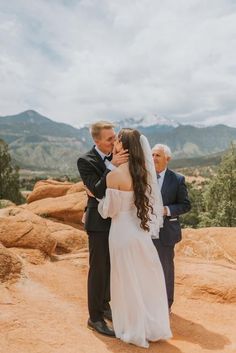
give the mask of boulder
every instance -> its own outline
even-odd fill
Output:
[[[68,182],[61,182],[49,179],[47,180],[40,181],[36,183],[32,192],[28,195],[27,200],[28,203],[47,198],[54,198],[66,195],[69,190],[72,189],[71,193],[81,191],[83,190],[83,184],[84,183],[80,182],[76,184]]]
[[[236,303],[236,278],[235,274],[236,266],[236,228],[220,227],[209,227],[211,228],[189,229],[183,229],[183,238],[181,242],[176,245],[176,283],[183,288],[183,295],[192,299],[203,299],[210,302],[231,303]]]
[[[27,262],[36,265],[42,264],[46,261],[47,257],[45,253],[40,250],[36,249],[18,248],[10,248],[11,252],[18,256]]]
[[[82,218],[85,207],[87,203],[87,195],[85,191],[80,191],[82,192],[70,193],[60,197],[48,198],[32,202],[24,206],[28,210],[36,214],[46,218],[54,218],[61,221],[65,222],[78,224],[82,227],[83,226],[82,222]]]
[[[54,237],[52,237],[48,228],[45,220],[31,212],[20,207],[13,207],[0,210],[0,241],[6,248],[12,247],[31,248],[40,250],[48,255],[52,254],[56,246],[56,241]]]
[[[88,244],[87,235],[84,231],[79,230],[72,227],[71,226],[48,220],[47,221],[47,225],[52,237],[54,238],[57,243],[57,245],[55,251],[57,254],[61,254],[65,253],[74,252],[83,248],[87,247]]]
[[[183,237],[182,241],[177,244],[176,249],[178,254],[190,257],[203,258],[207,260],[218,260],[225,261],[231,263],[236,264],[236,227],[228,228],[230,227],[208,227],[210,228],[190,229],[192,228],[183,229]]]
[[[17,280],[20,276],[23,267],[22,262],[18,256],[13,253],[8,249],[6,249],[0,242],[0,282],[13,281]]]
[[[182,286],[182,295],[191,299],[199,300],[202,299],[212,302],[229,303],[236,303],[236,277],[235,275],[236,265],[230,266],[220,263],[198,258],[185,258],[181,257],[176,259],[176,285]]]
[[[85,191],[85,188],[83,182],[80,182],[73,184],[69,189],[67,192],[67,194],[69,194],[77,192]]]

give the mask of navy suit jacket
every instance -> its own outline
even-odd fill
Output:
[[[86,208],[85,224],[84,226],[86,231],[95,232],[105,232],[109,231],[111,222],[111,218],[104,219],[101,217],[97,209],[98,205],[96,198],[100,199],[104,197],[107,186],[106,185],[106,176],[110,171],[106,166],[99,153],[96,151],[95,146],[93,148],[78,159],[77,164],[79,172],[83,182],[95,197],[88,197],[87,210]]]
[[[159,238],[162,244],[166,246],[173,246],[180,241],[182,237],[180,224],[179,220],[179,216],[189,211],[191,208],[184,176],[177,173],[171,170],[167,169],[164,178],[163,184],[161,190],[162,197],[164,206],[168,206],[171,215],[169,218],[168,216],[164,217],[164,225],[160,231]]]

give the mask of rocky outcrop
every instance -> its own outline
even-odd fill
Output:
[[[80,182],[73,184],[69,189],[67,192],[67,194],[69,194],[77,192],[85,191],[84,185],[83,182]]]
[[[87,329],[86,322],[88,318],[87,299],[87,290],[88,256],[86,252],[78,251],[77,254],[58,255],[59,261],[51,262],[47,261],[38,266],[33,266],[25,262],[27,276],[24,280],[12,285],[0,285],[0,304],[14,304],[12,305],[1,305],[0,326],[0,338],[1,346],[0,351],[10,353],[22,352],[79,353],[109,353],[114,352],[141,353],[144,349],[126,344],[118,339],[111,339],[97,334]],[[221,241],[225,245],[225,237],[232,232],[235,234],[235,229],[222,228],[208,229],[184,230],[183,243],[176,246],[176,266],[175,299],[170,317],[170,321],[173,338],[167,341],[151,342],[148,352],[153,353],[159,352],[164,353],[235,353],[236,340],[235,335],[235,304],[230,286],[235,288],[235,265],[225,257],[206,257],[196,242],[213,237],[218,246]],[[190,244],[194,251],[182,253],[182,247],[187,240],[189,245],[188,235],[191,235],[191,240],[195,242]]]
[[[54,252],[56,245],[56,241],[54,237],[52,237],[45,221],[45,220],[31,212],[30,212],[19,207],[13,207],[0,210],[0,241],[4,246],[8,248],[12,247],[29,248],[38,249],[46,254],[50,255]]]
[[[26,209],[36,214],[46,218],[54,218],[63,222],[68,223],[73,223],[78,224],[82,227],[83,226],[82,221],[83,212],[85,207],[87,203],[87,195],[85,191],[79,191],[81,192],[69,193],[63,196],[57,197],[52,197],[32,202],[25,206]]]
[[[211,228],[191,229],[183,229],[183,240],[176,246],[176,258],[178,261],[178,265],[176,273],[176,281],[183,290],[183,295],[192,299],[203,299],[210,302],[231,303],[236,303],[236,278],[235,274],[236,268],[236,228],[212,227]]]
[[[86,233],[83,231],[74,228],[65,224],[60,223],[47,220],[47,225],[52,237],[54,238],[57,243],[57,245],[55,251],[58,254],[68,253],[71,252],[75,252],[83,248],[87,247],[88,238]]]
[[[19,255],[25,258],[32,263],[41,263],[45,260],[45,255],[50,255],[53,253],[59,254],[73,252],[85,247],[87,247],[87,236],[85,232],[77,229],[68,225],[46,219],[38,216],[31,212],[20,207],[14,207],[0,210],[0,240],[5,247],[12,248],[24,248],[25,250],[15,250]]]
[[[72,193],[77,192],[84,190],[82,182],[76,183],[76,184],[68,182],[61,182],[53,180],[47,179],[49,180],[43,180],[36,183],[32,192],[28,195],[27,200],[28,203],[47,198],[53,198],[63,196],[67,194],[68,192]]]
[[[183,237],[182,241],[178,243],[176,249],[179,255],[197,258],[202,258],[206,260],[220,260],[225,261],[229,263],[236,264],[236,228],[234,227],[230,228],[226,227],[211,227],[207,228],[194,229],[188,228],[183,230]]]
[[[10,248],[10,250],[11,252],[27,262],[32,264],[35,265],[43,264],[46,260],[47,262],[48,257],[45,253],[40,250],[36,249],[20,248],[12,247],[14,248]]]
[[[182,257],[177,259],[176,278],[176,282],[182,289],[182,295],[188,298],[198,300],[203,299],[209,302],[230,303],[236,303],[236,278],[235,276],[236,266],[229,266],[218,263],[214,263],[210,261],[200,260],[201,259],[185,258]]]
[[[22,266],[23,268],[22,262],[18,256],[13,253],[8,249],[6,249],[0,242],[0,282],[13,281],[17,280],[19,278],[22,271]]]

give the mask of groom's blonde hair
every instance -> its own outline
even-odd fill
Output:
[[[101,131],[101,130],[106,129],[111,129],[115,127],[116,126],[112,123],[107,121],[99,121],[95,123],[93,123],[90,127],[90,132],[92,136],[93,139],[99,139]]]

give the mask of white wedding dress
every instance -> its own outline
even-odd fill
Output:
[[[100,202],[98,208],[99,212],[103,218],[111,217],[112,219],[109,237],[109,243],[111,266],[111,304],[114,330],[117,337],[126,342],[147,348],[149,345],[148,341],[156,341],[162,339],[168,339],[172,336],[170,328],[167,298],[163,272],[156,248],[153,244],[150,233],[141,229],[140,224],[140,220],[137,216],[133,199],[134,195],[133,191],[124,191],[107,188],[105,197]]]

